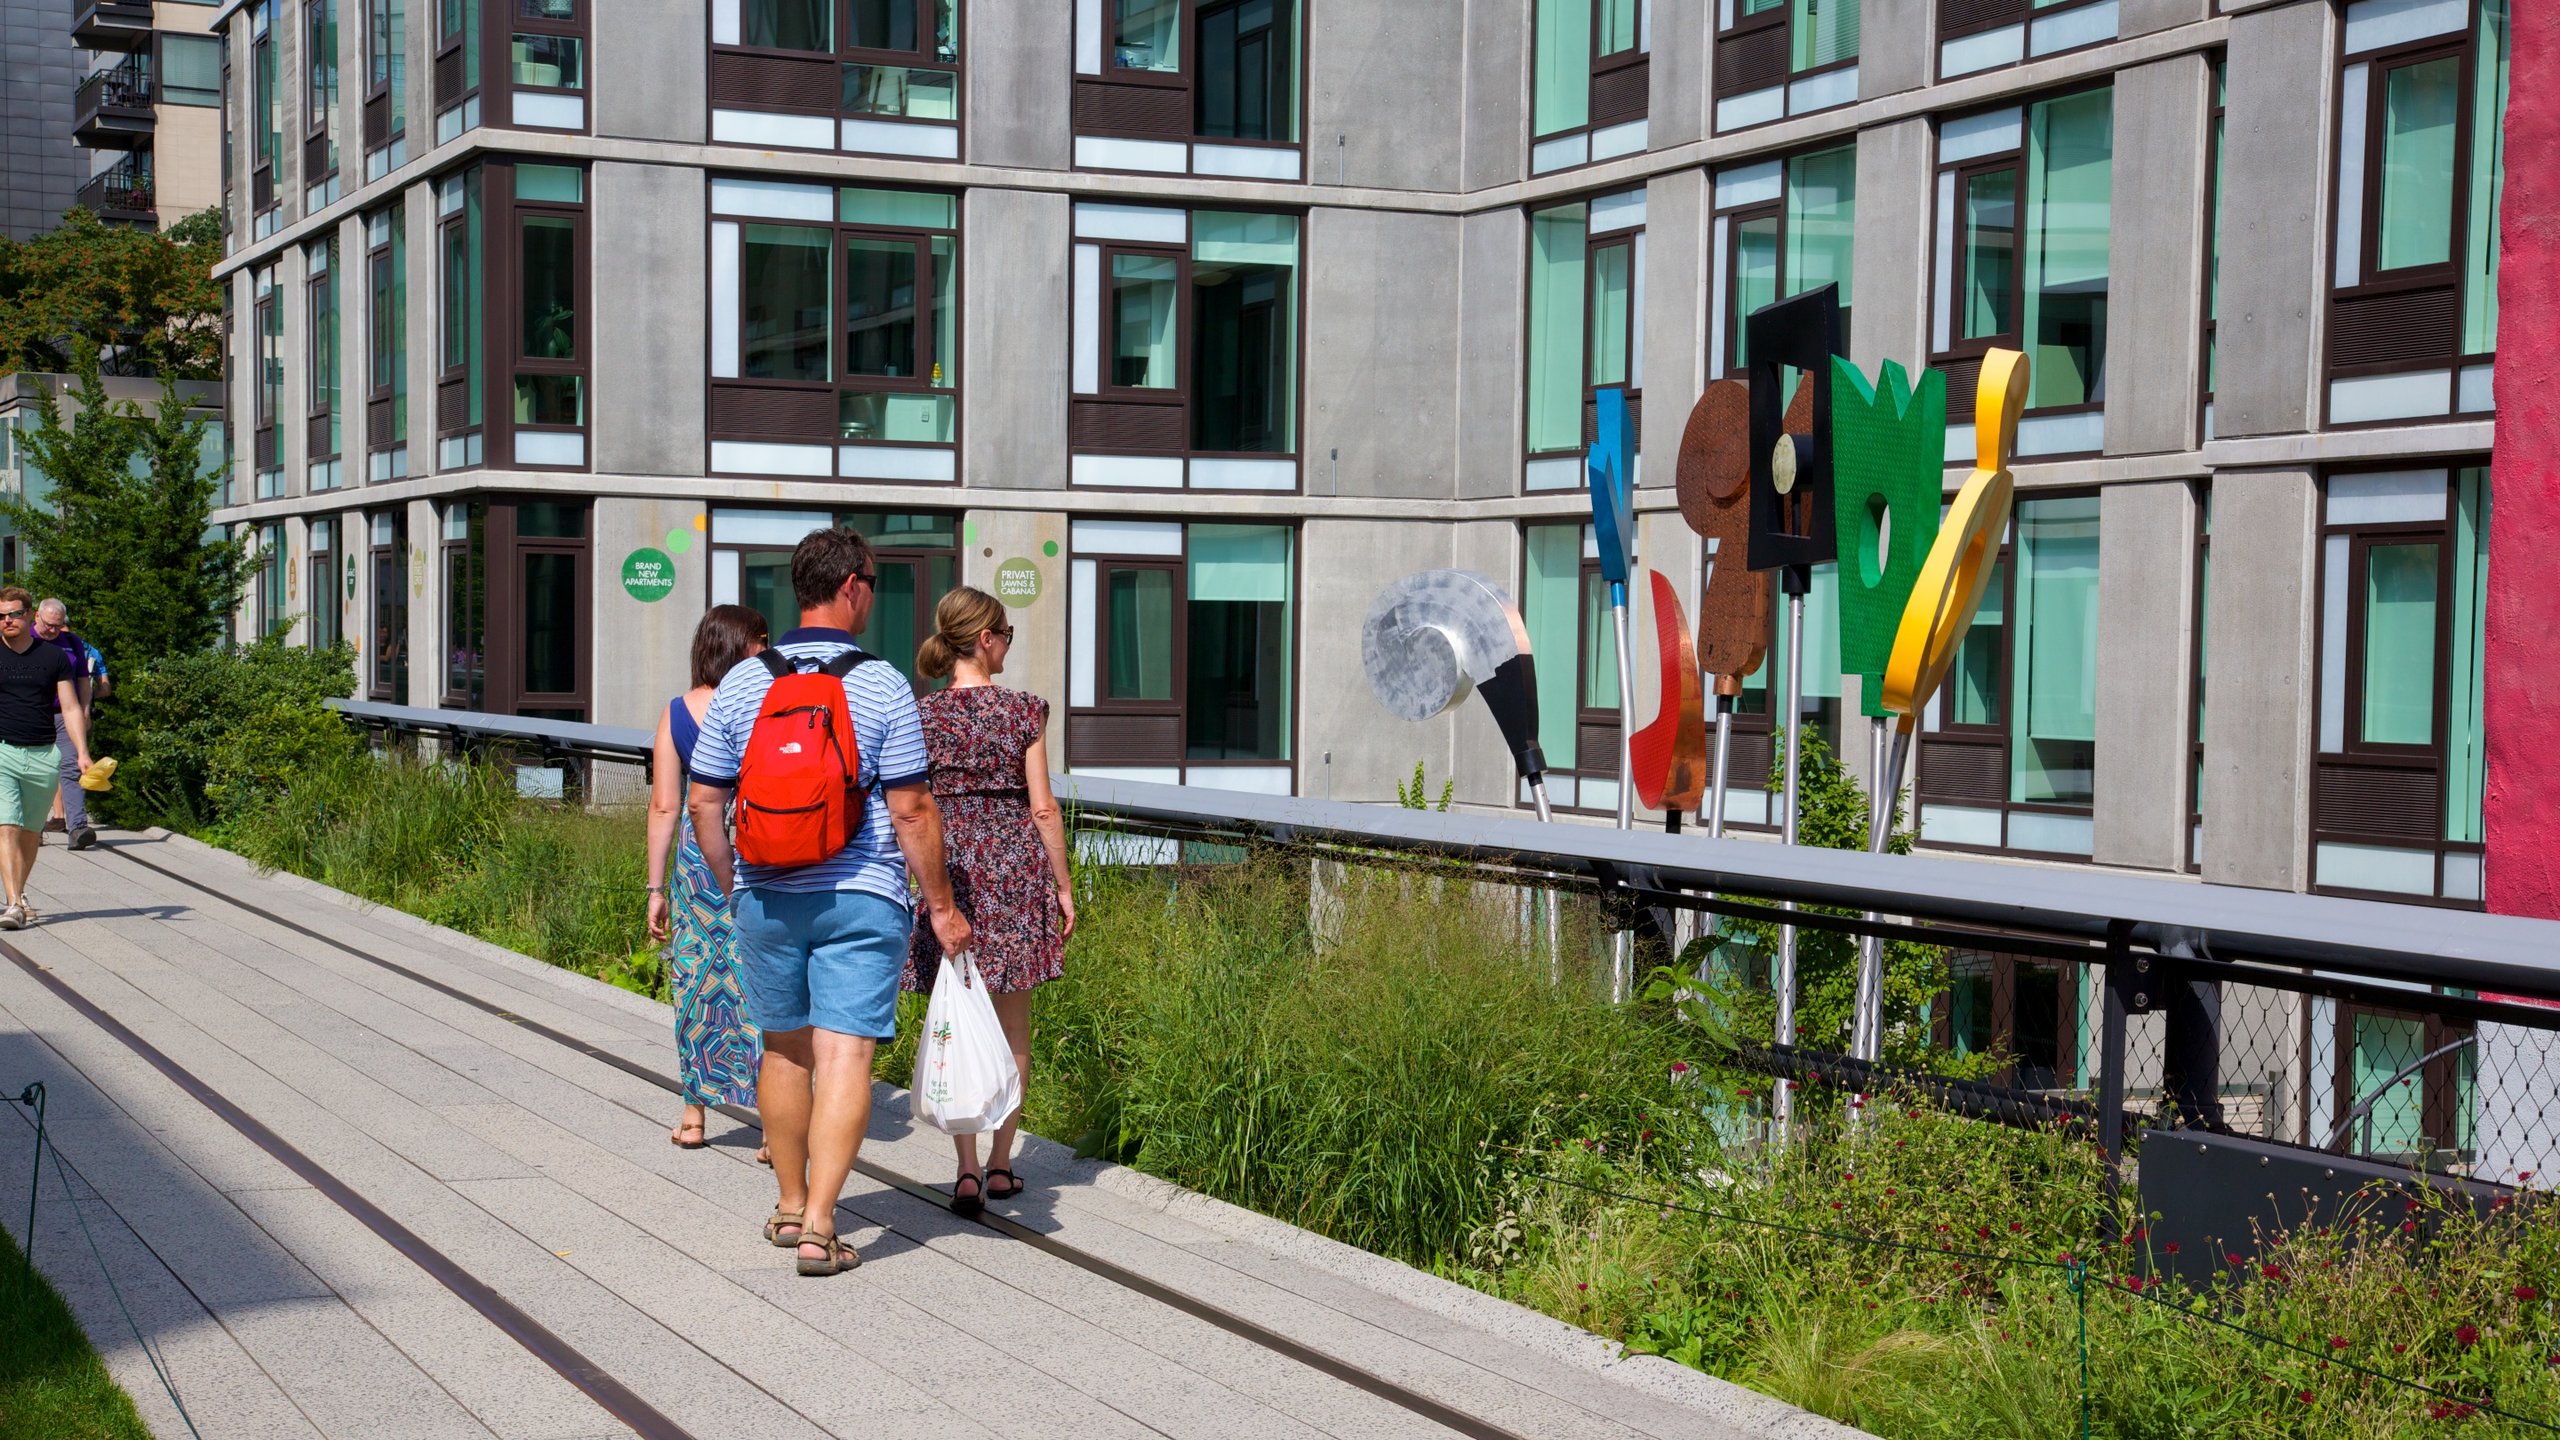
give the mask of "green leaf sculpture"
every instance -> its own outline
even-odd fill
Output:
[[[1882,718],[1882,679],[1906,605],[1939,526],[1946,431],[1945,376],[1925,370],[1916,391],[1900,364],[1884,360],[1876,384],[1845,358],[1834,355],[1831,393],[1834,478],[1839,564],[1839,648],[1841,671],[1864,676],[1862,712]]]

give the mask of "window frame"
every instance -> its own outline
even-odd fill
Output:
[[[2476,1034],[2476,1024],[2450,1020],[2439,1011],[2402,1010],[2343,1000],[2333,1005],[2331,1115],[2343,1118],[2360,1097],[2356,1092],[2357,1019],[2417,1022],[2421,1028],[2416,1061],[2458,1039]],[[2453,1151],[2465,1164],[2476,1157],[2476,1147],[2460,1147],[2462,1084],[2460,1051],[2428,1059],[2415,1075],[2420,1090],[2419,1117],[2422,1139],[2437,1141],[2417,1162],[2431,1165],[2434,1152]],[[2361,1129],[2350,1131],[2343,1153],[2370,1158]]]
[[[366,445],[369,479],[376,481],[404,478],[408,472],[408,356],[410,307],[408,303],[406,196],[402,194],[363,218],[366,229],[365,269],[366,337]],[[389,294],[397,298],[397,315],[389,315],[375,302],[384,293],[377,284],[386,275],[392,282]],[[384,237],[377,241],[372,233],[379,221]],[[387,355],[392,363],[387,375],[380,363]]]
[[[281,466],[280,415],[284,405],[283,323],[278,265],[272,258],[252,271],[252,346],[258,368],[252,385],[253,467],[262,475]]]
[[[408,685],[410,587],[406,506],[366,514],[366,584],[370,587],[368,619],[376,637],[363,666],[367,698],[390,703],[405,703]],[[400,621],[395,627],[386,623],[384,596],[390,595]],[[386,665],[396,667],[388,678],[385,674]],[[386,572],[390,583],[385,589]]]
[[[364,46],[365,68],[362,101],[363,147],[367,157],[367,175],[372,175],[371,157],[406,139],[408,119],[404,88],[407,76],[406,30],[407,6],[399,0],[359,0],[364,6]],[[397,25],[389,10],[394,3],[401,4]]]
[[[1282,0],[1290,11],[1291,128],[1296,139],[1272,139],[1203,134],[1200,116],[1203,12],[1233,8],[1237,0],[1178,0],[1181,60],[1176,71],[1124,70],[1112,65],[1117,19],[1113,0],[1099,0],[1092,18],[1101,31],[1093,40],[1098,69],[1083,71],[1071,45],[1068,59],[1071,139],[1124,140],[1186,146],[1181,162],[1171,169],[1088,164],[1078,155],[1071,168],[1089,173],[1216,175],[1218,171],[1200,169],[1194,146],[1287,153],[1296,157],[1292,174],[1251,176],[1269,183],[1308,183],[1306,141],[1311,80],[1306,57],[1310,38],[1309,0]],[[1179,126],[1169,125],[1169,115],[1150,112],[1148,102],[1125,99],[1131,90],[1181,95]]]
[[[941,597],[936,586],[924,582],[933,559],[948,561],[955,584],[961,572],[964,520],[959,511],[942,509],[890,510],[865,507],[837,507],[825,512],[834,528],[858,530],[861,519],[923,516],[947,522],[951,539],[948,544],[904,544],[883,535],[861,532],[873,551],[875,569],[896,565],[918,569],[912,632],[920,636],[934,634],[934,609]],[[801,511],[785,509],[775,513],[769,507],[714,505],[706,516],[703,541],[711,558],[704,566],[703,593],[705,606],[725,603],[746,604],[744,593],[725,600],[720,593],[718,555],[731,554],[741,557],[757,556],[790,557],[796,542],[724,540],[719,533],[723,515],[748,518],[760,511],[797,516]],[[880,654],[906,677],[918,697],[947,686],[948,679],[928,680],[914,673],[915,655]],[[789,615],[765,617],[773,636],[792,628]],[[875,586],[875,619],[878,592]]]
[[[458,497],[446,504],[438,550],[445,580],[444,649],[447,655],[443,695],[445,706],[508,715],[574,713],[579,720],[593,712],[595,599],[592,570],[596,526],[592,496],[558,491],[538,494],[495,494]],[[529,613],[524,561],[543,554],[572,557],[571,596],[576,609],[565,631],[572,639],[576,685],[571,691],[528,690],[522,674],[530,658],[526,632]],[[455,577],[457,560],[464,578],[477,578],[480,600],[479,697],[453,687]],[[581,516],[577,537],[525,535],[519,525],[523,506],[556,506]],[[463,537],[453,535],[455,510],[467,513]]]
[[[315,517],[308,523],[307,572],[305,648],[316,652],[337,644],[343,637],[344,613],[337,564],[340,554],[337,531],[342,522],[337,516]]]
[[[826,145],[805,148],[838,153],[899,153],[856,151],[844,144],[843,124],[853,120],[949,130],[955,138],[952,156],[913,156],[909,158],[957,158],[968,111],[968,6],[964,0],[952,0],[953,56],[942,60],[933,45],[936,0],[916,0],[918,48],[910,52],[853,46],[851,0],[827,0],[831,42],[825,51],[745,44],[719,39],[716,14],[705,14],[709,77],[705,106],[715,112],[732,109],[766,114],[827,117],[832,130]],[[847,69],[858,64],[949,73],[953,78],[953,116],[948,119],[894,115],[850,108],[844,98]],[[762,140],[723,140],[714,135],[710,143],[770,148],[773,142]],[[808,98],[822,88],[829,98],[823,105]],[[822,85],[816,70],[827,67]]]
[[[827,195],[827,219],[789,218],[720,208],[716,195],[708,208],[704,243],[714,271],[723,265],[717,251],[724,223],[738,230],[737,314],[728,317],[741,371],[745,352],[746,282],[743,260],[746,227],[764,225],[826,232],[829,295],[824,331],[829,379],[809,380],[723,375],[706,363],[706,452],[718,444],[825,445],[830,455],[827,477],[856,483],[955,488],[961,484],[960,457],[965,448],[965,404],[956,371],[967,358],[967,274],[961,192],[930,187],[859,183],[851,177],[819,186]],[[918,254],[917,330],[922,362],[913,378],[849,373],[851,239],[913,242]],[[868,394],[929,396],[947,401],[951,415],[949,441],[851,437],[844,433],[843,410],[850,397]],[[951,228],[910,227],[843,219],[847,191],[875,191],[948,200],[952,215]],[[848,446],[951,454],[951,479],[885,479],[844,474],[843,448]],[[791,427],[801,420],[757,404],[757,395],[827,395],[830,400],[824,436]],[[949,240],[952,343],[960,354],[941,356],[929,302],[941,285],[933,244]],[[705,299],[706,344],[717,354],[723,320],[715,285]],[[953,362],[952,379],[936,385],[929,367],[946,358]],[[706,473],[729,475],[760,473],[710,465],[706,454]],[[755,176],[727,177],[713,171],[707,183],[728,179],[761,180]]]
[[[285,78],[278,73],[278,55],[274,27],[280,12],[279,0],[255,0],[250,6],[251,118],[256,138],[250,166],[251,212],[263,231],[273,228],[263,223],[281,215],[282,88]]]
[[[1100,242],[1102,346],[1095,397],[1107,402],[1169,406],[1180,409],[1186,442],[1181,454],[1190,454],[1194,328],[1190,245],[1168,246],[1121,240]],[[1175,265],[1174,293],[1175,299],[1173,385],[1164,387],[1122,386],[1112,379],[1116,337],[1112,304],[1112,261],[1121,256],[1170,261]]]
[[[490,66],[500,56],[508,102],[507,125],[540,133],[591,134],[595,114],[589,86],[593,49],[590,0],[563,0],[571,8],[565,17],[533,13],[546,0],[517,0],[504,9],[503,35],[489,34],[493,60],[484,61],[483,90],[487,89]],[[519,36],[547,37],[575,42],[579,59],[577,85],[538,86],[518,81],[514,60],[514,40]],[[580,122],[575,127],[530,123],[517,116],[514,97],[520,93],[539,96],[573,97],[579,102]]]
[[[1708,374],[1710,378],[1741,378],[1745,369],[1741,357],[1748,311],[1741,302],[1738,238],[1744,225],[1762,219],[1773,221],[1774,297],[1783,300],[1803,291],[1790,288],[1788,202],[1797,181],[1797,164],[1844,149],[1851,151],[1853,174],[1858,140],[1853,134],[1775,156],[1757,157],[1720,170],[1725,175],[1773,163],[1778,166],[1778,193],[1773,197],[1718,206],[1713,199],[1714,175],[1710,177],[1710,242],[1716,249],[1716,264],[1709,281],[1723,293],[1710,296],[1710,313],[1722,315],[1722,335],[1709,335]],[[1840,306],[1841,341],[1845,348],[1851,340],[1854,304]],[[1852,259],[1856,242],[1852,213]]]
[[[1605,582],[1588,520],[1522,520],[1515,533],[1519,548],[1518,595],[1529,596],[1530,529],[1541,526],[1574,529],[1577,556],[1573,626],[1575,653],[1560,674],[1551,671],[1549,683],[1567,683],[1574,697],[1571,752],[1546,755],[1551,792],[1554,778],[1570,778],[1576,793],[1567,802],[1551,804],[1556,812],[1614,816],[1616,801],[1613,794],[1606,805],[1590,803],[1582,788],[1596,779],[1614,787],[1620,783],[1619,758],[1623,717],[1615,704],[1585,704],[1582,681],[1596,659],[1590,647],[1594,634],[1608,638],[1608,661],[1615,663],[1614,618],[1605,600]],[[1513,809],[1535,808],[1522,783],[1515,795]],[[1586,752],[1607,756],[1602,766],[1587,768],[1581,763]],[[1599,580],[1600,607],[1594,609],[1595,580]]]
[[[341,159],[336,137],[336,114],[343,91],[343,75],[337,41],[342,0],[303,0],[299,35],[303,74],[304,162],[302,180],[307,195],[334,200]],[[326,92],[323,96],[323,57],[318,33],[325,24],[332,42],[325,55]]]
[[[484,403],[484,428],[493,449],[517,469],[553,473],[578,473],[590,470],[593,459],[593,273],[588,195],[592,174],[586,165],[567,156],[534,161],[494,162],[483,170],[504,179],[500,185],[483,187],[484,238],[492,215],[502,220],[508,243],[496,253],[483,242],[483,294],[498,296],[497,313],[505,317],[506,336],[502,344],[483,321],[483,335],[507,380],[500,404]],[[529,220],[567,220],[572,238],[572,355],[566,358],[532,356],[523,331],[526,273],[522,261]],[[523,422],[515,419],[517,387],[522,380],[567,377],[578,381],[580,421],[575,425]],[[517,195],[518,168],[527,162],[575,172],[579,178],[579,201],[529,200]],[[519,434],[577,436],[581,458],[574,463],[530,461],[518,454]]]
[[[1524,209],[1521,329],[1523,348],[1519,441],[1524,467],[1544,461],[1586,456],[1597,435],[1597,392],[1605,387],[1625,390],[1630,436],[1641,435],[1643,413],[1644,273],[1647,256],[1644,242],[1649,215],[1596,233],[1592,228],[1592,212],[1600,201],[1643,190],[1616,189],[1558,197]],[[1579,342],[1576,363],[1580,374],[1578,442],[1569,448],[1534,449],[1530,429],[1534,421],[1529,394],[1534,363],[1530,358],[1536,338],[1534,279],[1538,262],[1534,239],[1535,217],[1545,212],[1575,206],[1583,208]],[[1602,250],[1622,248],[1628,255],[1630,281],[1625,382],[1612,386],[1596,382],[1593,361],[1596,326],[1596,269],[1592,258]],[[1573,486],[1529,486],[1524,468],[1520,494],[1556,494],[1586,488],[1580,480]]]
[[[343,439],[342,418],[345,359],[342,348],[346,331],[343,315],[339,237],[334,231],[305,245],[305,328],[306,416],[304,460],[312,489],[335,488],[317,483],[320,465],[340,459]],[[328,364],[320,363],[325,350]]]
[[[1635,40],[1627,49],[1604,54],[1602,30],[1608,0],[1532,0],[1527,32],[1530,91],[1525,125],[1533,175],[1546,176],[1628,154],[1642,154],[1649,145],[1651,30],[1652,0],[1630,0],[1635,6]],[[1558,3],[1584,5],[1586,57],[1583,123],[1542,133],[1537,128],[1537,99],[1539,8]],[[1588,137],[1639,122],[1649,126],[1645,145],[1594,159]],[[1534,157],[1537,150],[1577,136],[1586,137],[1578,159],[1540,168]],[[1640,97],[1630,106],[1625,90],[1638,91]]]

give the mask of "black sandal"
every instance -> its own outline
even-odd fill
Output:
[[[973,1218],[984,1209],[985,1187],[983,1178],[977,1174],[963,1173],[955,1181],[950,1208],[953,1213],[964,1218]],[[961,1185],[975,1181],[980,1187],[978,1193],[965,1195],[961,1193]]]
[[[1010,1200],[1020,1195],[1025,1187],[1019,1176],[1007,1167],[988,1167],[984,1174],[989,1180],[1002,1175],[1007,1183],[1005,1188],[998,1189],[990,1185],[981,1185],[986,1199],[995,1200]]]

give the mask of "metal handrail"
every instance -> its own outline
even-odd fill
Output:
[[[2560,999],[2560,922],[2163,879],[2095,868],[2048,868],[1986,860],[1870,854],[1472,814],[1448,813],[1060,774],[1056,792],[1086,820],[1206,841],[1333,845],[1351,851],[1466,860],[1505,874],[1567,877],[1580,887],[1656,902],[1699,904],[1703,895],[1874,912],[2013,935],[2050,937],[2090,947],[2089,961],[2156,957],[2225,973],[2239,961],[2446,989]],[[331,703],[360,724],[460,740],[529,746],[549,755],[648,765],[652,731],[360,701]],[[1856,919],[1841,919],[1839,929],[1868,929]]]

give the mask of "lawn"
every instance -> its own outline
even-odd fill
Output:
[[[5,1231],[0,1231],[0,1406],[0,1440],[148,1440],[148,1433],[126,1394],[112,1380],[63,1300],[44,1280],[27,1269],[23,1255]]]

